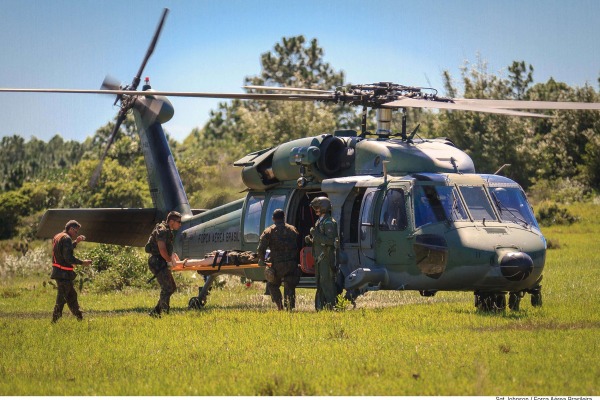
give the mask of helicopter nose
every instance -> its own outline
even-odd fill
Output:
[[[533,259],[527,254],[522,252],[513,251],[503,254],[500,260],[500,269],[503,276],[510,281],[522,281],[529,277],[529,276],[533,270]]]

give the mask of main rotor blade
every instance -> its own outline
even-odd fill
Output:
[[[600,103],[572,102],[537,101],[505,100],[472,99],[453,99],[456,104],[460,104],[475,105],[493,108],[512,109],[532,109],[563,110],[600,110]]]
[[[319,93],[323,94],[332,93],[332,91],[315,89],[300,88],[282,87],[259,86],[254,85],[242,86],[242,88],[247,89],[261,90],[282,91],[291,91],[300,92],[315,93]]]
[[[0,88],[0,93],[4,92],[15,93],[52,93],[75,94],[98,94],[119,95],[142,96],[160,96],[183,97],[211,98],[260,100],[283,100],[306,101],[321,101],[334,100],[334,94],[272,94],[250,93],[219,93],[197,92],[179,92],[157,91],[150,90],[141,92],[128,90],[104,90],[68,89],[36,89]]]
[[[460,104],[448,102],[426,100],[420,99],[404,98],[383,104],[383,107],[388,108],[401,108],[405,107],[420,108],[431,108],[457,110],[471,111],[498,114],[527,117],[551,118],[551,116],[526,112],[508,110],[501,108],[496,108],[464,104]]]
[[[127,113],[119,112],[117,120],[109,138],[106,146],[98,164],[91,177],[89,182],[89,186],[92,190],[95,187],[100,177],[103,165],[103,162],[111,146],[122,123],[125,119]]]
[[[590,110],[600,110],[600,103],[568,102],[529,101],[507,100],[459,99],[448,102],[409,98],[402,98],[383,104],[384,108],[401,108],[405,107],[426,108],[451,109],[491,113],[521,116],[550,118],[546,115],[510,110],[523,109],[535,109]],[[143,96],[159,96],[205,98],[235,99],[246,100],[277,100],[300,101],[345,101],[341,98],[337,99],[335,93],[326,91],[318,92],[291,94],[259,93],[224,93],[157,91],[152,90],[141,92],[129,90],[114,90],[54,89],[4,88],[0,88],[0,93],[51,93],[74,94],[97,94]]]
[[[158,40],[164,24],[167,15],[170,9],[165,8],[159,23],[157,27],[152,40],[150,44],[146,54],[138,71],[132,82],[131,89],[136,90],[140,82],[143,71],[149,59],[153,52]]]

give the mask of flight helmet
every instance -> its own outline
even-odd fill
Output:
[[[322,214],[326,213],[330,213],[332,209],[330,200],[326,197],[322,196],[316,198],[311,201],[310,205],[316,212],[317,210]]]

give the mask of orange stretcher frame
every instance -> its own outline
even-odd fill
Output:
[[[236,270],[240,269],[257,268],[262,268],[257,264],[249,264],[231,265],[229,264],[220,266],[220,269],[218,265],[213,266],[212,265],[198,265],[184,266],[184,261],[178,261],[175,266],[170,269],[174,272],[193,271],[204,271],[208,272],[213,271]]]

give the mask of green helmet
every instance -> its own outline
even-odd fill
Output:
[[[332,209],[330,200],[326,197],[322,196],[316,198],[311,201],[310,205],[316,212],[317,210],[321,213],[324,213],[331,212]]]
[[[264,271],[265,277],[267,282],[271,283],[275,283],[276,279],[276,275],[275,270],[271,267],[267,266]]]

